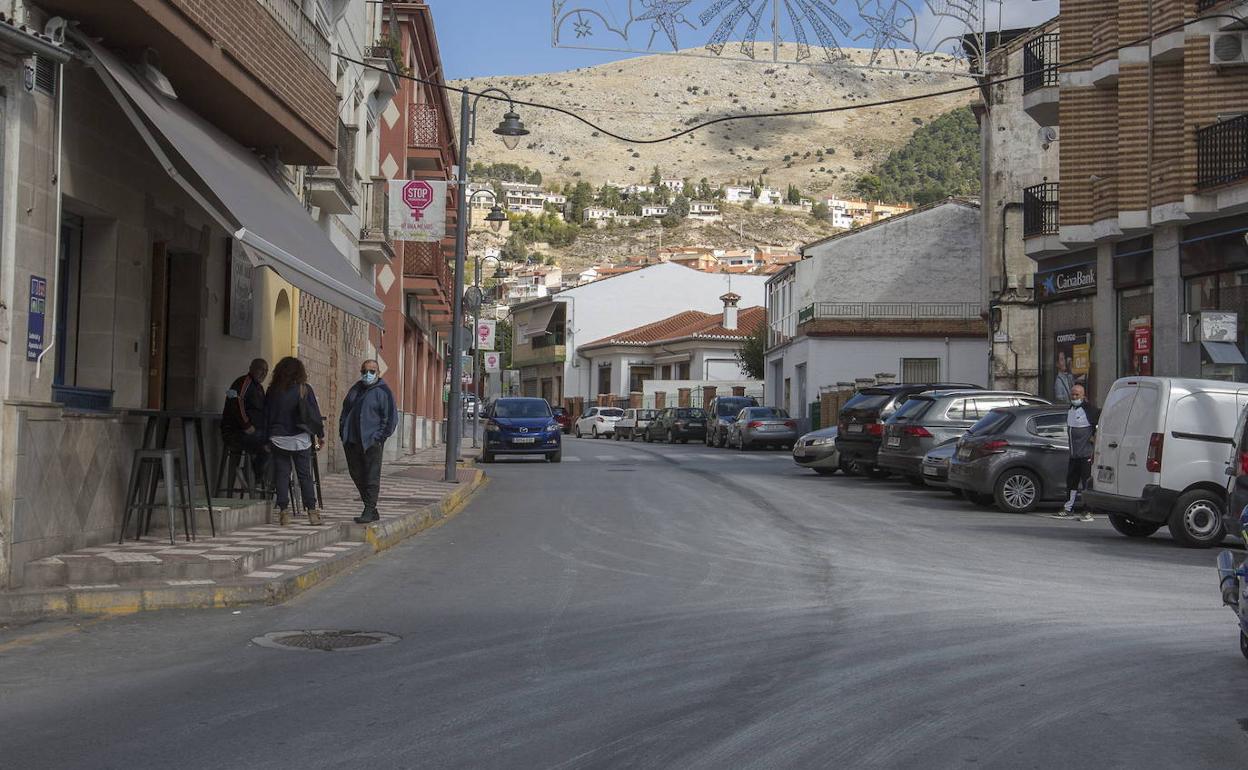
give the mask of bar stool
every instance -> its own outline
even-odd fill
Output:
[[[182,511],[184,533],[187,541],[194,540],[194,520],[185,456],[181,449],[139,449],[134,452],[123,520],[118,544],[124,543],[124,532],[133,514],[136,518],[135,540],[139,540],[150,526],[151,512],[159,506],[155,501],[158,481],[163,480],[165,489],[165,506],[168,516],[170,543],[175,544],[175,506]],[[175,486],[178,500],[175,504]]]
[[[240,498],[254,498],[258,496],[259,490],[253,468],[254,453],[246,450],[227,446],[223,448],[218,464],[216,479],[216,497],[233,498],[236,492]]]
[[[292,516],[304,516],[304,509],[301,490],[297,474],[292,463],[291,475],[287,481],[288,485]],[[324,500],[321,483],[317,453],[312,450],[310,462],[319,507],[324,510]]]

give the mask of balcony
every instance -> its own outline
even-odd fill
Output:
[[[1057,126],[1058,118],[1059,84],[1057,66],[1060,62],[1059,33],[1047,33],[1036,37],[1026,43],[1023,50],[1023,88],[1024,110],[1041,126]]]
[[[1060,187],[1058,183],[1043,183],[1024,189],[1023,194],[1023,236],[1026,240],[1025,251],[1029,257],[1038,258],[1064,252],[1067,248],[1059,241],[1059,197]]]
[[[307,177],[308,197],[312,204],[330,214],[343,215],[351,213],[358,202],[356,195],[355,162],[355,138],[357,129],[348,127],[340,121],[339,124],[336,162],[335,166],[321,166],[314,169]]]
[[[1196,130],[1197,164],[1197,189],[1204,190],[1248,179],[1248,113],[1234,118],[1218,122]]]
[[[361,259],[375,265],[388,264],[395,256],[394,246],[389,234],[388,225],[388,180],[374,177],[370,182],[362,184],[362,193],[363,207],[361,215],[361,231],[359,241]]]
[[[399,93],[399,81],[397,75],[404,71],[401,58],[401,51],[390,44],[387,38],[381,38],[375,45],[364,47],[363,54],[365,63],[370,66],[361,74],[361,81],[365,92],[375,94],[378,102],[383,105]]]
[[[159,52],[160,66],[183,103],[245,147],[276,153],[286,164],[319,165],[333,162],[337,99],[329,72],[330,58],[328,42],[294,0],[74,0],[39,0],[38,5],[45,12],[72,20],[85,35],[103,39],[110,48],[135,53],[151,48]]]
[[[409,168],[416,172],[438,172],[443,170],[449,161],[444,155],[444,142],[449,142],[449,137],[444,137],[441,128],[441,116],[439,110],[433,103],[414,103],[409,106],[408,129],[408,149],[407,156]]]
[[[977,303],[867,302],[856,303],[836,302],[815,302],[798,311],[798,325],[820,320],[895,320],[908,321],[931,320],[980,320],[982,307]]]
[[[408,315],[414,318],[421,312],[428,314],[439,328],[449,328],[452,310],[452,275],[446,259],[438,243],[399,242],[395,249],[403,254],[403,288],[408,297]]]
[[[544,346],[532,345],[534,346],[520,345],[513,346],[512,357],[512,364],[513,368],[551,364],[563,364],[566,360],[566,346],[553,344]]]

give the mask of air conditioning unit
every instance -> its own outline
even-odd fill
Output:
[[[1248,33],[1242,32],[1220,32],[1211,34],[1210,39],[1210,63],[1216,66],[1248,65]]]
[[[1004,276],[994,275],[989,277],[989,293],[998,294],[1004,291],[1006,287]]]

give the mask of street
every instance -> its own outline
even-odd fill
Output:
[[[1248,767],[1248,670],[1237,648],[1234,619],[1219,602],[1213,552],[1176,548],[1165,535],[1133,541],[1115,534],[1102,517],[1090,524],[997,513],[900,482],[819,476],[796,467],[787,452],[753,452],[568,438],[562,465],[505,460],[486,468],[491,481],[458,517],[281,606],[214,611],[169,611],[102,620],[46,622],[0,631],[0,764],[12,768],[127,767],[1041,767]],[[249,641],[267,632],[302,629],[380,630],[402,638],[392,646],[332,653],[267,649]]]

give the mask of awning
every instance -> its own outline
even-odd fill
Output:
[[[1241,351],[1235,343],[1227,342],[1216,342],[1204,341],[1202,344],[1210,359],[1214,364],[1235,365],[1243,365],[1247,363]]]
[[[514,330],[521,338],[531,338],[545,333],[557,308],[554,302],[524,311],[516,315]]]
[[[85,37],[75,36],[76,41],[91,50],[93,67],[166,170],[178,184],[240,242],[253,265],[270,267],[294,286],[358,318],[379,326],[384,305],[377,297],[370,277],[362,277],[309,215],[303,204],[263,165],[258,157],[176,100],[165,97],[143,84],[120,59]],[[171,148],[179,165],[165,148]]]

